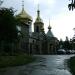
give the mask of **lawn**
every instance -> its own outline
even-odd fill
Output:
[[[75,56],[73,57],[71,57],[68,61],[68,65],[70,69],[70,73],[71,71],[72,75],[75,75]]]
[[[0,68],[12,66],[15,66],[24,65],[34,61],[35,59],[35,57],[23,54],[19,55],[11,56],[7,55],[9,56],[0,56]]]

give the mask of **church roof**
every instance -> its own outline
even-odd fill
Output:
[[[46,39],[46,34],[43,32],[37,33],[33,32],[31,37],[33,38],[42,40]]]
[[[47,36],[51,37],[55,37],[54,36],[51,30],[50,22],[49,20],[48,32],[47,31]]]
[[[40,23],[39,22],[42,23],[43,23],[43,21],[40,16],[40,11],[38,7],[37,14],[37,19],[36,17],[35,23],[38,23],[36,22]]]
[[[22,3],[22,11],[15,17],[20,18],[32,20],[32,18],[24,9],[24,0]]]
[[[22,9],[22,12],[21,10],[20,14],[17,15],[18,18],[20,18],[32,20],[32,18],[26,11]]]
[[[39,22],[43,23],[43,20],[39,17],[37,17],[35,21],[35,22]]]
[[[47,33],[47,36],[51,37],[55,37],[54,36],[51,30],[50,29]]]

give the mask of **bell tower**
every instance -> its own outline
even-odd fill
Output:
[[[38,4],[37,16],[37,17],[34,23],[34,32],[37,33],[42,32],[40,31],[44,30],[44,24],[40,16],[40,13],[39,6]]]

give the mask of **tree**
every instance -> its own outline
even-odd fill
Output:
[[[16,38],[17,40],[18,33],[17,35],[18,31],[17,29],[16,25],[17,27],[17,22],[14,16],[14,13],[12,9],[2,8],[0,10],[0,33],[1,37],[0,35],[0,40],[3,40],[13,42]]]
[[[63,46],[65,50],[70,50],[71,48],[70,42],[67,36],[66,39],[64,42]]]
[[[18,38],[18,32],[17,25],[17,21],[14,16],[14,11],[12,9],[4,8],[0,8],[0,43],[2,44],[3,41],[5,46],[6,45],[10,43],[14,43]]]
[[[59,43],[59,47],[60,49],[63,48],[63,43],[64,43],[62,39],[60,39]]]
[[[68,5],[69,10],[74,10],[75,8],[75,0],[71,0],[71,3],[69,4]]]

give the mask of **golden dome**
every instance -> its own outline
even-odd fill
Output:
[[[37,17],[35,22],[42,22],[43,24],[43,20],[39,17]]]
[[[37,17],[35,21],[35,23],[39,22],[43,23],[43,21],[40,17],[40,12],[38,8],[37,13]]]
[[[32,20],[32,18],[24,9],[24,1],[22,1],[22,12],[21,10],[20,14],[19,14],[15,17],[19,18]]]
[[[20,18],[32,20],[32,18],[29,14],[28,15],[26,11],[22,9],[21,13],[16,16],[19,18]]]

